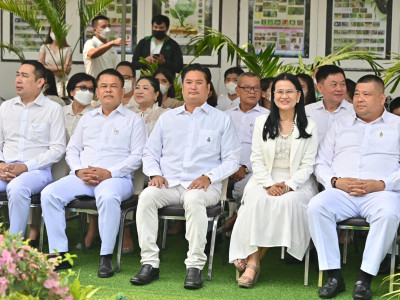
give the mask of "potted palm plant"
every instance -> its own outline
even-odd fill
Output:
[[[65,93],[65,81],[66,79],[64,66],[65,58],[62,49],[72,25],[67,23],[65,17],[66,8],[67,4],[67,0],[22,0],[18,1],[12,0],[2,0],[0,3],[0,9],[4,10],[17,16],[24,20],[35,32],[42,40],[44,44],[48,47],[40,33],[46,21],[51,27],[56,39],[60,55],[61,65],[61,73],[64,74],[63,79],[63,93]],[[82,36],[87,25],[91,23],[92,19],[98,15],[111,4],[114,0],[95,0],[88,4],[86,0],[78,0],[78,11],[80,19],[80,24],[82,30],[74,45],[72,52],[74,52]],[[24,60],[22,49],[9,44],[0,44],[0,48],[6,49],[17,54],[20,59]],[[49,52],[55,63],[55,58],[50,50]],[[39,15],[44,15],[45,19],[39,17]]]

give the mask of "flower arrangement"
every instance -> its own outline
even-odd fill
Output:
[[[78,276],[71,270],[67,273],[58,274],[55,270],[56,265],[62,262],[61,257],[48,258],[36,249],[29,247],[27,242],[16,236],[5,233],[0,235],[0,299],[71,299],[89,299],[98,289],[93,290],[93,286],[82,287],[79,282]],[[72,263],[72,259],[76,255],[67,255],[64,259]]]

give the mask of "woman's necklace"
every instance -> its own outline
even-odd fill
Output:
[[[279,136],[284,139],[288,139],[291,135],[293,132],[295,123],[294,122],[293,120],[291,131],[290,129],[290,132],[287,134],[282,134],[280,129],[280,131]]]

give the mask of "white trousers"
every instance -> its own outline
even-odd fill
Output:
[[[0,191],[2,192],[6,191],[8,200],[10,225],[10,234],[17,234],[22,232],[22,237],[24,237],[30,210],[31,198],[32,195],[40,193],[43,188],[48,184],[53,181],[50,167],[45,169],[25,172],[8,182],[0,180]]]
[[[84,184],[80,178],[74,175],[69,175],[47,186],[41,193],[42,210],[48,236],[50,253],[59,252],[68,252],[68,241],[65,230],[66,228],[65,211],[64,207],[74,200],[76,195],[87,195],[95,197],[99,216],[99,231],[102,242],[100,255],[107,255],[113,253],[118,232],[121,214],[120,207],[121,202],[126,200],[133,195],[133,185],[130,176],[119,178],[113,178],[107,179],[101,182],[96,186],[91,186]]]
[[[183,205],[185,210],[186,226],[186,238],[189,243],[189,248],[185,262],[187,268],[195,267],[193,268],[203,269],[207,259],[204,250],[207,241],[206,236],[207,236],[208,220],[206,212],[206,207],[216,205],[220,199],[220,193],[213,188],[209,187],[206,192],[202,189],[188,190],[180,185],[169,188],[162,187],[161,189],[151,186],[147,188],[140,194],[139,199],[136,218],[139,243],[141,250],[141,264],[149,264],[156,268],[159,268],[159,249],[157,245],[158,219],[158,209],[166,206],[175,205]]]
[[[400,194],[389,191],[383,191],[368,194],[362,197],[349,196],[347,193],[337,189],[330,188],[318,194],[312,198],[308,206],[308,219],[311,236],[317,250],[320,270],[328,270],[341,268],[340,259],[340,254],[336,227],[336,223],[352,217],[363,217],[370,224],[370,228],[366,242],[362,260],[361,270],[375,276],[378,272],[380,264],[383,259],[388,252],[391,246],[399,225],[400,211]]]

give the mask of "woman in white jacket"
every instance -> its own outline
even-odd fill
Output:
[[[314,121],[306,117],[304,106],[304,96],[299,80],[291,74],[281,74],[273,81],[271,97],[271,111],[269,115],[260,116],[256,120],[253,136],[251,161],[253,169],[253,174],[245,188],[242,202],[232,234],[230,247],[229,260],[239,271],[244,272],[238,281],[238,286],[250,288],[256,283],[258,277],[260,261],[269,247],[287,247],[287,252],[297,259],[302,260],[310,240],[306,211],[308,202],[317,192],[317,186],[312,174],[318,145],[317,128]]]

